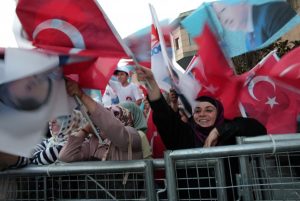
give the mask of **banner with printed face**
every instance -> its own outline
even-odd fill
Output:
[[[0,67],[2,74],[0,88],[0,134],[1,138],[0,145],[0,151],[17,155],[25,156],[29,156],[35,145],[41,141],[41,139],[47,132],[48,121],[59,116],[70,114],[71,108],[75,106],[71,104],[72,99],[66,95],[65,82],[62,75],[61,69],[57,67],[57,56],[45,54],[32,50],[23,50],[15,48],[9,48],[4,51],[3,60],[0,60]]]
[[[184,27],[191,36],[195,37],[201,34],[204,24],[208,22],[217,36],[223,48],[228,56],[233,57],[243,53],[260,49],[267,46],[276,40],[284,34],[300,23],[300,18],[290,4],[284,1],[260,0],[247,0],[243,1],[231,0],[215,1],[203,4],[181,22]]]

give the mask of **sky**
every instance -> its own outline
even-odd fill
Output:
[[[100,5],[113,24],[116,29],[122,38],[123,38],[151,24],[151,16],[149,6],[149,2],[153,5],[156,11],[159,20],[168,19],[172,21],[182,12],[183,12],[195,9],[201,5],[205,0],[97,0]],[[14,19],[15,0],[0,0],[0,23],[1,27],[0,32],[0,47],[16,47],[17,45],[12,30]]]

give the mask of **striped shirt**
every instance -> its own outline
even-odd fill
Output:
[[[50,143],[49,139],[46,139],[36,146],[33,152],[32,161],[33,164],[41,165],[45,165],[54,163],[57,159],[60,151],[62,149],[62,145],[58,145],[48,146],[49,142]]]

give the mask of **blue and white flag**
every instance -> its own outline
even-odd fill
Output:
[[[155,78],[158,83],[159,87],[169,92],[171,88],[175,89],[177,93],[187,112],[191,114],[192,106],[194,105],[194,101],[201,87],[195,78],[189,74],[185,74],[181,66],[179,66],[175,60],[175,56],[173,51],[172,60],[168,55],[167,49],[164,40],[162,32],[159,26],[159,22],[157,19],[156,13],[153,6],[150,5],[150,8],[153,20],[152,39],[153,39],[151,45],[152,49],[151,56],[151,68]],[[169,40],[172,42],[173,40]]]
[[[192,37],[195,37],[201,34],[204,24],[207,22],[216,34],[220,41],[223,49],[228,56],[233,57],[247,52],[256,50],[268,46],[284,34],[300,23],[300,17],[287,2],[275,0],[247,0],[243,1],[231,0],[216,1],[202,4],[201,6],[181,22],[183,26]]]
[[[153,73],[154,77],[158,84],[160,88],[168,92],[172,87],[171,75],[170,68],[170,63],[168,58],[164,40],[163,35],[160,31],[159,22],[157,18],[156,13],[152,5],[149,5],[152,16],[152,19],[153,23],[151,27],[151,69]]]
[[[42,137],[44,137],[47,131],[48,121],[57,117],[70,114],[72,109],[75,105],[70,104],[71,98],[67,96],[64,79],[61,70],[58,66],[59,62],[58,56],[48,54],[34,50],[29,50],[14,48],[8,48],[4,50],[4,60],[0,59],[0,69],[1,73],[0,82],[0,151],[3,152],[23,156],[29,156],[34,146],[41,141]]]

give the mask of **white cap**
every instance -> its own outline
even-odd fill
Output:
[[[127,73],[129,75],[130,70],[129,69],[128,67],[130,66],[118,66],[116,70],[114,72],[115,76],[116,75],[118,71],[119,73],[119,71]]]

